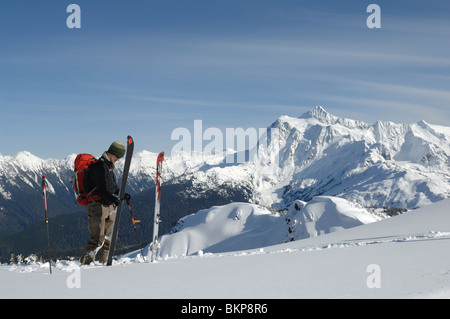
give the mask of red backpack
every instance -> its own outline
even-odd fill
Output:
[[[82,206],[86,206],[88,203],[100,200],[101,198],[97,196],[92,194],[96,188],[95,186],[89,193],[85,188],[85,179],[86,173],[89,167],[94,163],[98,161],[94,156],[90,154],[82,153],[83,154],[78,154],[74,162],[74,172],[72,180],[72,185],[77,203]]]

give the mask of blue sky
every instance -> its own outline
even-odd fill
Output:
[[[170,0],[166,1],[140,0],[119,1],[91,0],[44,0],[38,1],[0,0],[0,86],[1,126],[0,154],[11,156],[24,149],[42,158],[63,158],[72,153],[88,152],[99,155],[113,141],[132,135],[136,142],[136,150],[169,151],[177,141],[171,141],[171,132],[178,127],[193,128],[194,119],[203,120],[203,128],[250,127],[266,127],[282,115],[299,116],[319,104],[333,114],[372,123],[380,119],[409,124],[422,119],[430,123],[450,126],[450,2],[405,0],[386,1],[334,0]],[[373,2],[381,7],[381,29],[368,29],[366,7]],[[81,9],[81,29],[67,29],[67,5],[77,3]]]

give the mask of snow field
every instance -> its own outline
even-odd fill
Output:
[[[161,258],[155,263],[144,262],[140,255],[119,258],[112,267],[90,266],[79,268],[79,261],[58,261],[54,266],[52,275],[48,275],[48,264],[0,265],[0,298],[206,298],[246,298],[251,299],[274,298],[450,298],[450,256],[447,252],[450,244],[450,200],[444,200],[429,206],[391,218],[319,236],[256,249],[218,253],[204,252],[191,256]]]

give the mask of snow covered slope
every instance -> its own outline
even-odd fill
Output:
[[[274,214],[258,205],[246,203],[233,203],[223,206],[216,206],[209,209],[202,210],[181,219],[169,234],[162,236],[158,256],[164,258],[190,255],[195,254],[228,252],[246,249],[254,249],[286,242],[320,235],[377,221],[383,219],[378,215],[372,213],[361,207],[358,207],[344,199],[326,196],[320,196],[307,203],[295,202],[291,207],[286,215]],[[301,204],[303,209],[298,209]]]
[[[256,205],[245,203],[233,203],[223,206],[216,206],[185,217],[181,219],[171,232],[161,237],[161,247],[159,251],[159,256],[168,257],[190,255],[196,253],[204,253],[211,252],[215,253],[222,252],[257,248],[281,243],[287,231],[287,226],[283,219]]]
[[[248,298],[252,299],[273,298],[450,298],[450,256],[447,252],[450,241],[450,200],[447,199],[402,215],[332,233],[254,250],[213,254],[207,253],[194,256],[167,259],[151,264],[139,258],[124,257],[115,262],[112,267],[87,266],[80,269],[78,261],[59,261],[54,264],[52,276],[48,274],[48,264],[32,263],[25,265],[0,265],[0,298],[204,298]],[[181,313],[181,308],[167,310],[174,314]]]

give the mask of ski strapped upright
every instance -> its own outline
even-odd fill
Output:
[[[47,236],[48,255],[49,263],[49,273],[52,274],[51,263],[50,243],[49,232],[48,218],[47,207],[47,192],[46,194],[47,186],[46,175],[42,175],[42,186],[44,202],[45,215],[45,219]]]
[[[161,189],[161,182],[162,166],[164,158],[164,152],[162,152],[157,156],[156,168],[155,191],[155,204],[154,221],[153,236],[152,247],[151,262],[155,262],[154,261],[156,257],[156,252],[159,247],[158,236],[159,223],[161,222],[160,213]]]
[[[107,266],[112,266],[112,259],[118,235],[118,230],[123,201],[125,196],[125,192],[128,175],[132,157],[134,148],[134,141],[132,137],[128,135],[127,140],[127,145],[126,156],[122,175],[121,184],[119,191],[119,199],[120,203],[116,209],[113,231],[111,236],[110,248],[107,261]]]

